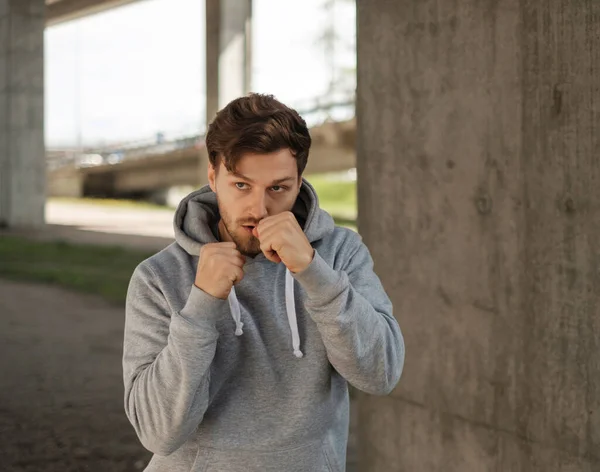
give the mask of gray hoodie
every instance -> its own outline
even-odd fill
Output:
[[[176,242],[140,264],[132,276],[127,297],[123,363],[126,413],[143,445],[155,454],[145,470],[151,472],[340,472],[345,470],[349,415],[348,383],[367,393],[382,395],[390,393],[399,380],[404,362],[404,344],[399,326],[392,313],[392,305],[375,273],[369,252],[356,232],[335,226],[331,216],[319,208],[315,190],[305,180],[293,211],[315,250],[315,258],[305,271],[292,275],[282,263],[274,264],[261,255],[246,260],[244,277],[226,300],[216,299],[193,285],[201,245],[215,241],[219,216],[216,196],[207,186],[189,195],[180,204],[174,219]]]

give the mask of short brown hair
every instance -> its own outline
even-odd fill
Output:
[[[302,175],[307,163],[311,141],[308,129],[305,122],[297,112],[278,101],[271,95],[251,94],[234,100],[217,113],[216,117],[208,127],[205,140],[210,162],[215,168],[222,158],[225,166],[229,171],[234,171],[238,160],[245,153],[265,154],[288,148],[297,161],[298,175]]]

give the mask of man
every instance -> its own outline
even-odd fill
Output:
[[[269,96],[255,94],[235,100],[220,111],[209,127],[206,140],[210,163],[208,173],[209,185],[189,195],[180,204],[175,217],[175,243],[139,265],[132,276],[127,297],[123,363],[126,412],[143,445],[155,454],[145,471],[270,472],[324,472],[345,470],[349,410],[348,383],[369,394],[388,394],[400,379],[404,358],[404,342],[389,299],[373,269],[371,255],[356,232],[335,226],[331,216],[319,208],[316,192],[302,177],[312,143],[305,122],[297,113]]]

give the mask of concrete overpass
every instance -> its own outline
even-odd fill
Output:
[[[71,197],[90,196],[113,197],[152,197],[158,200],[172,187],[183,186],[199,187],[207,182],[203,164],[208,158],[202,139],[187,138],[184,142],[184,146],[164,144],[171,150],[152,153],[152,147],[132,151],[133,156],[118,164],[108,164],[91,167],[78,167],[73,164],[48,171],[48,196],[67,196]],[[330,122],[311,128],[311,136],[313,141],[307,166],[306,173],[321,173],[341,171],[356,167],[355,143],[356,125],[355,119],[345,122]],[[164,146],[155,146],[159,149]]]

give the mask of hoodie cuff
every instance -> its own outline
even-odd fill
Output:
[[[216,327],[216,323],[218,319],[226,315],[229,309],[228,301],[216,298],[193,285],[186,303],[179,313],[175,314],[172,319],[171,324],[180,322],[186,325],[187,329],[198,330],[205,332],[208,330],[218,334]]]
[[[310,300],[327,302],[338,296],[343,290],[343,278],[342,274],[334,270],[320,255],[316,249],[315,251],[314,258],[308,267],[303,271],[292,275],[300,284],[305,291]]]

